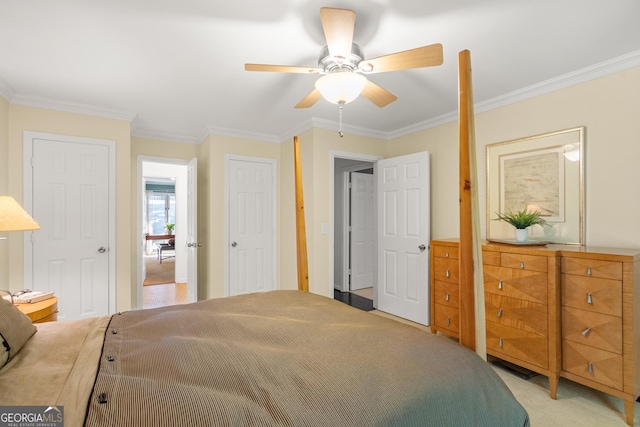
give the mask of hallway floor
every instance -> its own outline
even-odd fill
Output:
[[[334,289],[334,299],[335,299],[351,306],[360,309],[364,311],[371,311],[374,309],[373,304],[373,288],[367,288],[367,290],[363,290],[351,292],[342,292]],[[370,296],[370,298],[363,296],[362,295]]]

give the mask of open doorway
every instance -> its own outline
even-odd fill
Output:
[[[332,292],[334,298],[354,307],[367,311],[373,310],[375,306],[376,294],[375,252],[375,238],[377,227],[375,216],[374,187],[375,162],[378,157],[352,153],[332,153],[332,219],[333,224],[331,263]]]
[[[138,289],[137,308],[151,308],[193,302],[190,295],[195,295],[195,290],[191,291],[190,286],[195,288],[195,284],[188,283],[188,254],[187,235],[189,216],[187,212],[187,183],[188,167],[186,162],[182,160],[147,158],[139,158],[138,227],[142,238],[138,251]]]

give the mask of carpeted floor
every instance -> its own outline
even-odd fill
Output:
[[[160,263],[156,256],[145,256],[146,273],[146,277],[143,283],[144,286],[171,283],[175,283],[175,258],[171,258],[163,259],[162,263]]]

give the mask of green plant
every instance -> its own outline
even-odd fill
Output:
[[[172,232],[174,230],[175,224],[171,223],[166,223],[165,227],[168,232]]]
[[[521,211],[517,211],[517,213],[513,213],[510,209],[506,214],[495,213],[499,217],[494,219],[504,221],[512,225],[517,229],[525,229],[533,225],[539,225],[543,226],[546,225],[546,221],[540,217],[542,213],[538,211],[528,212],[525,208]]]

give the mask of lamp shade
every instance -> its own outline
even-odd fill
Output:
[[[0,231],[22,231],[40,229],[39,224],[17,203],[13,197],[7,196],[0,196]]]
[[[348,103],[352,101],[358,97],[367,83],[367,79],[363,75],[350,72],[335,72],[326,75],[317,80],[315,84],[316,88],[326,100],[332,103],[337,104],[341,102]]]

